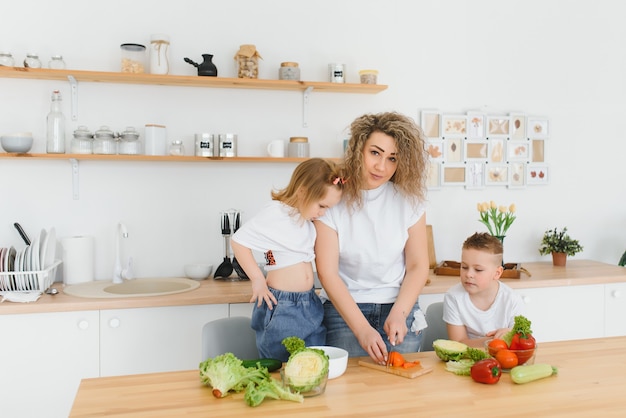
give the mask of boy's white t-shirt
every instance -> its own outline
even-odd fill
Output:
[[[251,219],[243,224],[233,236],[232,240],[252,250],[262,252],[266,260],[265,270],[269,271],[290,266],[302,262],[310,262],[314,260],[314,247],[316,235],[315,227],[311,221],[301,219],[299,215],[293,213],[293,208],[279,201],[272,200],[256,215]]]
[[[364,207],[350,212],[343,201],[328,210],[319,220],[337,232],[339,248],[339,275],[346,285],[356,303],[391,303],[395,302],[406,271],[404,249],[408,236],[408,229],[416,223],[425,212],[422,204],[414,205],[396,189],[392,182],[387,182],[376,189],[364,191]],[[324,300],[329,299],[323,288],[319,296]]]
[[[518,315],[524,315],[525,307],[521,297],[509,286],[499,281],[499,289],[493,304],[485,311],[478,309],[471,301],[468,293],[463,287],[461,283],[456,284],[448,290],[444,296],[444,308],[443,319],[447,324],[465,326],[470,339],[480,338],[485,337],[486,333],[502,328],[511,328],[514,324],[514,317]]]

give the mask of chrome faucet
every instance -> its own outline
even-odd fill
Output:
[[[122,268],[121,238],[128,238],[128,232],[126,226],[122,223],[118,223],[118,227],[116,232],[115,261],[113,279],[113,283],[121,283],[125,280],[133,279],[132,268],[132,257],[129,257],[126,266]]]

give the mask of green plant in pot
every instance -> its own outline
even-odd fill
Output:
[[[564,266],[566,262],[566,257],[575,255],[577,253],[582,251],[583,249],[578,240],[571,238],[567,233],[567,227],[564,227],[560,232],[557,228],[545,230],[539,250],[541,255],[545,255],[552,254],[553,258],[553,264],[556,266]]]

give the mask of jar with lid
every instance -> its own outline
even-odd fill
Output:
[[[80,126],[73,132],[73,137],[71,143],[71,152],[74,154],[93,154],[93,135],[86,126]]]
[[[307,137],[291,137],[288,146],[288,157],[299,158],[309,158],[309,145]]]
[[[213,157],[214,151],[214,141],[215,135],[210,133],[195,133],[195,155],[203,157]]]
[[[62,56],[60,55],[53,55],[47,66],[51,69],[56,69],[61,70],[66,68],[66,66]]]
[[[300,70],[297,62],[282,62],[279,71],[279,80],[293,80],[300,81]]]
[[[15,64],[14,58],[10,52],[0,51],[0,66],[4,66],[13,67]]]
[[[136,155],[140,153],[141,144],[139,140],[139,132],[133,127],[127,127],[126,130],[121,133],[118,145],[118,153],[128,155]]]
[[[254,79],[258,78],[258,60],[261,56],[256,49],[255,45],[245,44],[247,45],[241,45],[239,50],[235,56],[238,66],[238,78],[247,78]]]
[[[169,154],[173,156],[183,156],[184,154],[184,146],[182,141],[180,140],[174,140],[170,145],[169,150]]]
[[[126,43],[121,45],[120,44],[121,52],[121,72],[126,73],[145,73],[145,54],[146,48],[144,45],[132,43]]]
[[[29,68],[41,68],[42,64],[38,56],[38,54],[34,53],[27,53],[26,57],[24,61],[24,67]]]
[[[110,130],[108,126],[101,126],[100,129],[95,132],[93,144],[93,154],[117,154],[117,141],[114,132]]]
[[[150,49],[150,73],[164,75],[169,73],[169,36],[162,34],[151,34]]]

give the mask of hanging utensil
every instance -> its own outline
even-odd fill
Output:
[[[224,244],[225,254],[223,262],[219,265],[214,274],[214,278],[228,278],[232,274],[233,270],[233,266],[230,259],[229,255],[230,239],[230,226],[229,215],[225,211],[221,218],[221,224],[222,234],[224,238]]]
[[[240,280],[249,280],[249,278],[237,260],[235,256],[233,256],[232,263],[234,269],[238,276]],[[237,232],[240,226],[240,213],[236,212],[235,216],[233,233]]]

